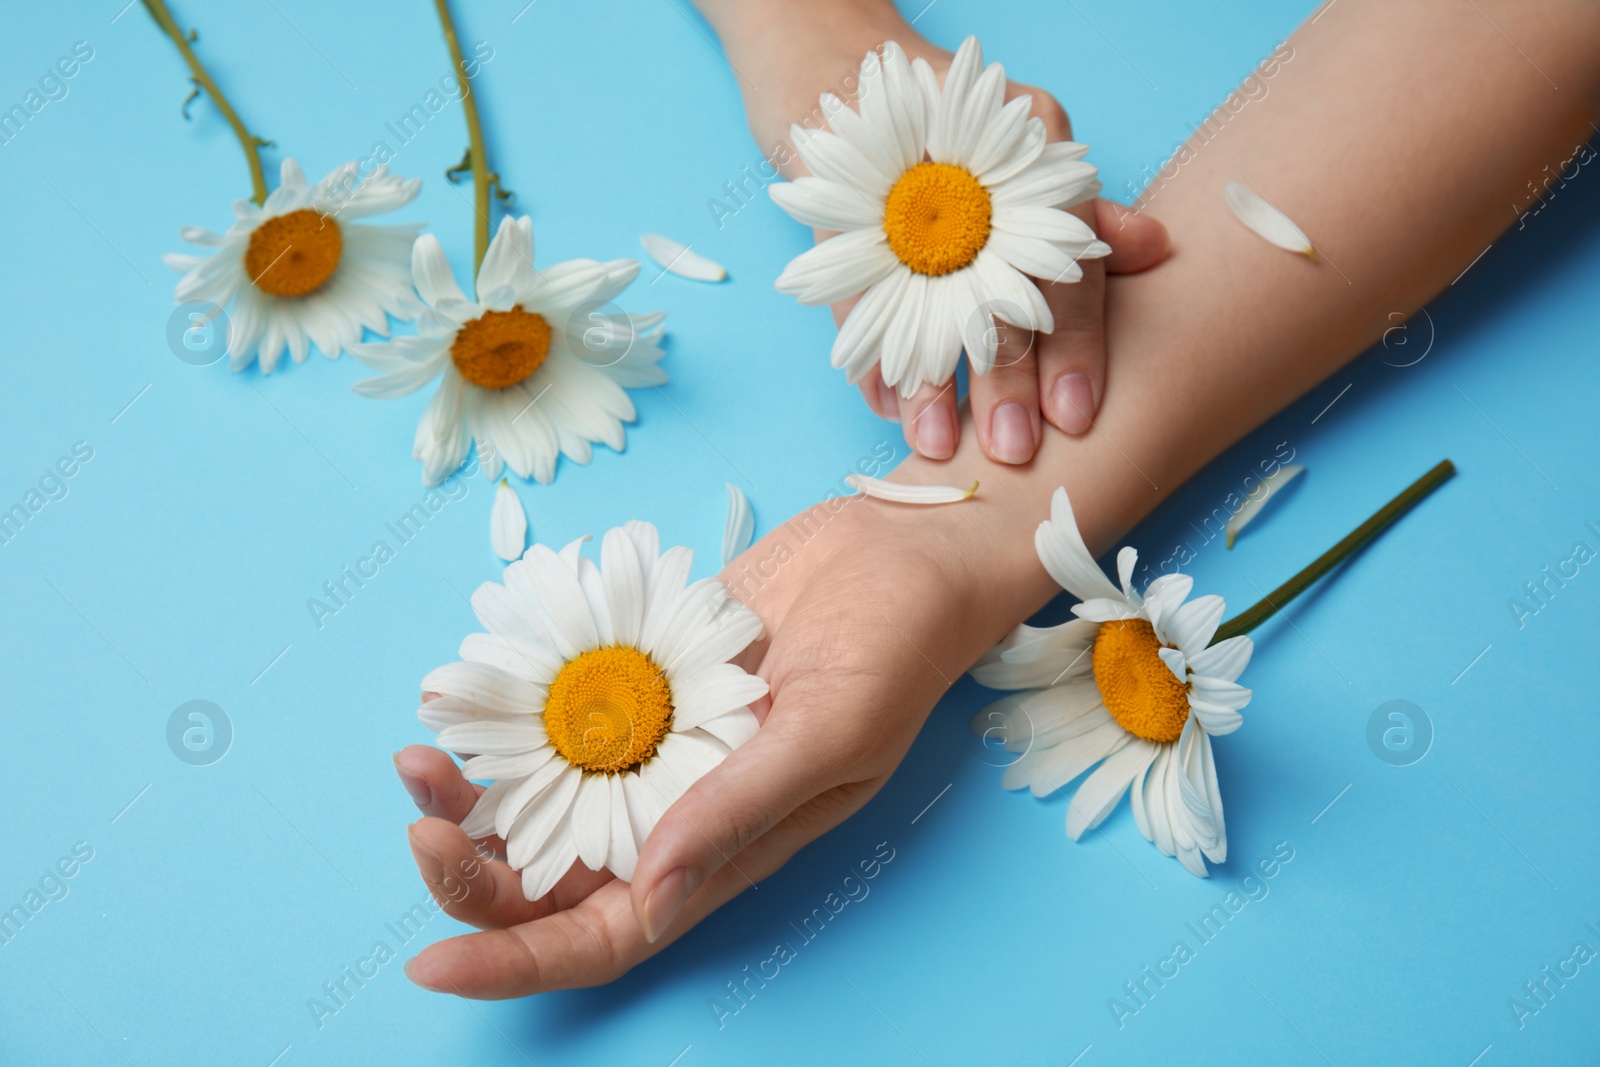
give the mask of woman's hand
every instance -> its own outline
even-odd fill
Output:
[[[665,946],[729,899],[771,874],[801,848],[860,808],[889,779],[939,696],[1015,621],[994,596],[980,596],[977,569],[993,562],[954,521],[960,508],[928,512],[853,496],[824,502],[771,533],[723,571],[722,580],[763,618],[767,637],[745,653],[771,687],[757,735],[696,784],[666,814],[645,843],[631,885],[577,864],[545,899],[525,901],[519,876],[499,857],[484,859],[459,826],[479,792],[443,751],[414,745],[395,757],[401,779],[426,816],[410,828],[411,847],[424,881],[448,914],[483,930],[430,945],[407,965],[408,976],[428,988],[476,998],[502,998],[608,982]],[[503,852],[503,842],[490,840],[485,851]]]
[[[999,354],[993,370],[969,378],[974,427],[984,454],[998,462],[1020,464],[1031,460],[1042,437],[1041,417],[1070,435],[1086,433],[1098,408],[1106,385],[1106,350],[1103,319],[1106,274],[1138,273],[1159,263],[1168,255],[1167,233],[1159,222],[1107,200],[1098,199],[1070,209],[1113,248],[1109,258],[1082,261],[1083,279],[1066,285],[1036,278],[1055,320],[1055,332],[1040,335],[996,321]],[[700,5],[721,35],[744,94],[750,125],[760,147],[790,180],[806,172],[790,141],[791,124],[819,126],[818,95],[828,90],[847,97],[842,82],[858,68],[865,53],[894,39],[911,59],[924,58],[942,81],[954,56],[926,41],[887,3],[876,0],[829,0],[807,5],[701,0]],[[955,383],[927,384],[905,400],[884,382],[875,366],[859,383],[867,402],[879,416],[901,422],[907,444],[928,459],[949,459],[959,442]],[[1050,142],[1071,139],[1071,124],[1062,106],[1044,90],[1010,82],[1005,99],[1032,95],[1032,113],[1042,121]],[[835,321],[842,324],[855,299],[833,305]],[[759,88],[739,72],[760,71]],[[832,235],[818,230],[818,242]]]

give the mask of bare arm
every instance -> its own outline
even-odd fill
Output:
[[[812,526],[782,525],[724,572],[724,579],[764,617],[770,635],[758,667],[773,688],[761,731],[686,794],[647,840],[631,886],[576,867],[548,898],[527,903],[505,864],[478,864],[460,826],[475,790],[442,752],[415,747],[400,755],[401,772],[426,781],[425,817],[411,829],[420,868],[448,912],[486,930],[429,946],[407,969],[421,985],[478,997],[504,997],[608,981],[647,957],[862,806],[893,773],[936,700],[983,651],[1056,591],[1034,556],[1030,535],[1056,485],[1067,485],[1090,546],[1102,551],[1198,468],[1380,337],[1393,310],[1412,310],[1441,289],[1509,224],[1525,183],[1586,140],[1600,66],[1600,9],[1583,0],[1342,0],[1292,38],[1295,57],[1274,81],[1272,93],[1231,120],[1225,135],[1201,147],[1151,203],[1171,229],[1174,257],[1156,271],[1109,283],[1110,389],[1095,432],[1077,439],[1049,429],[1031,466],[1003,468],[988,462],[970,432],[947,464],[911,458],[895,477],[931,483],[983,479],[983,492],[972,503],[924,510],[857,501],[825,512]],[[1247,179],[1300,223],[1324,254],[1321,263],[1304,262],[1248,233],[1223,206],[1222,183]]]
[[[1600,7],[1578,1],[1341,0],[1291,37],[1294,57],[1274,79],[1271,94],[1235,115],[1215,141],[1189,143],[1190,159],[1139,204],[1166,222],[1175,252],[1153,272],[1108,281],[1110,381],[1096,431],[1077,439],[1050,433],[1032,467],[1006,470],[987,463],[965,441],[957,459],[940,467],[913,457],[897,473],[905,480],[955,483],[981,476],[983,505],[958,515],[983,542],[1010,553],[1002,569],[1011,582],[1006,611],[1012,621],[1031,613],[1054,593],[1023,532],[1044,516],[1052,487],[1067,485],[1091,548],[1101,552],[1200,467],[1382,337],[1397,310],[1409,314],[1442,290],[1514,221],[1530,181],[1569,158],[1590,136],[1600,82]],[[1322,257],[1314,263],[1270,246],[1239,224],[1224,205],[1222,186],[1227,180],[1248,181],[1306,230]]]

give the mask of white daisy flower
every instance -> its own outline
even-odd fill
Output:
[[[1125,546],[1118,555],[1120,590],[1104,576],[1083,542],[1064,489],[1056,489],[1050,519],[1040,524],[1034,540],[1041,561],[1058,584],[1083,601],[1072,609],[1077,618],[1051,628],[1020,626],[972,669],[974,678],[988,687],[1022,691],[991,706],[974,719],[973,729],[1022,754],[1003,774],[1005,789],[1030,787],[1035,796],[1045,797],[1099,764],[1078,789],[1069,806],[1065,829],[1072,840],[1101,823],[1130,788],[1134,819],[1144,836],[1198,877],[1207,876],[1205,858],[1219,864],[1226,859],[1225,826],[1210,738],[1236,731],[1252,691],[1235,683],[1253,653],[1251,638],[1241,635],[1210,645],[1224,613],[1224,599],[1211,594],[1186,602],[1193,580],[1181,574],[1161,575],[1140,596],[1131,586],[1138,553]]]
[[[531,219],[504,219],[485,254],[476,283],[477,301],[469,301],[455,280],[441,245],[431,233],[418,238],[411,253],[415,286],[428,307],[418,321],[419,336],[351,347],[352,355],[383,375],[355,384],[356,393],[381,398],[404,396],[439,378],[441,383],[419,422],[412,455],[424,463],[423,484],[436,485],[460,466],[475,438],[485,476],[498,479],[503,462],[519,475],[550,483],[560,454],[581,465],[590,462],[592,442],[601,442],[620,452],[625,444],[624,423],[635,420],[635,408],[624,389],[663,384],[668,378],[657,364],[664,354],[657,343],[664,314],[630,315],[608,307],[639,272],[637,260],[572,260],[539,270],[534,267]]]
[[[1083,275],[1077,260],[1105,256],[1110,250],[1085,222],[1061,209],[1089,200],[1101,190],[1096,167],[1082,160],[1089,147],[1073,142],[1046,143],[1045,126],[1030,113],[1029,95],[1002,103],[1007,82],[1001,64],[984,67],[978,41],[970,36],[960,47],[940,89],[931,67],[921,58],[911,63],[892,41],[862,61],[860,114],[828,94],[821,99],[833,132],[792,128],[792,140],[811,175],[770,187],[773,200],[799,222],[838,233],[790,262],[776,286],[807,304],[827,304],[862,294],[835,338],[831,360],[855,382],[876,363],[887,382],[909,398],[920,385],[948,381],[964,346],[975,373],[986,374],[994,365],[997,343],[992,316],[1029,330],[1053,331],[1053,316],[1035,281],[1075,282]]]
[[[424,692],[441,694],[421,706],[419,716],[447,750],[470,755],[462,771],[470,779],[493,779],[461,826],[474,840],[497,834],[505,840],[509,865],[522,871],[524,893],[531,900],[542,898],[576,860],[629,881],[641,847],[661,816],[690,786],[756,732],[757,720],[748,705],[768,692],[766,683],[729,662],[762,634],[761,621],[713,578],[687,583],[693,552],[678,546],[661,552],[655,526],[632,521],[604,535],[599,566],[580,555],[581,539],[558,553],[538,543],[504,571],[504,584],[485,582],[471,598],[475,614],[488,632],[469,635],[460,647],[461,661],[436,669],[423,680]]]
[[[259,358],[262,374],[271,374],[286,347],[297,364],[305,360],[313,344],[331,359],[361,339],[363,328],[388,336],[388,315],[409,322],[422,311],[412,286],[406,258],[422,224],[371,225],[354,221],[398,209],[416,198],[421,182],[390,176],[382,165],[361,181],[356,162],[340,166],[314,187],[308,187],[304,173],[292,158],[283,160],[279,187],[259,206],[247,199],[234,202],[235,223],[224,235],[194,226],[179,231],[189,243],[217,249],[213,255],[166,254],[162,262],[183,274],[174,292],[177,302],[205,301],[227,309],[230,369],[238,372]]]

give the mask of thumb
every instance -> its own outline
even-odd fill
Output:
[[[821,766],[814,766],[802,755],[810,746],[797,743],[783,726],[770,724],[765,726],[691,787],[670,808],[651,831],[637,862],[631,887],[632,908],[648,941],[655,942],[672,923],[692,893],[725,865],[738,869],[736,855],[819,791]],[[753,886],[754,881],[740,871],[739,877]]]

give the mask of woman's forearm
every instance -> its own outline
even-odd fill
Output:
[[[971,504],[939,509],[976,562],[1001,627],[1034,612],[1056,591],[1034,556],[1028,532],[1046,513],[1052,487],[1066,485],[1090,547],[1102,552],[1199,468],[1352,358],[1449,284],[1515,219],[1516,209],[1548,163],[1553,172],[1587,140],[1600,71],[1600,7],[1575,0],[1457,3],[1452,0],[1342,0],[1292,36],[1293,57],[1273,79],[1271,93],[1233,116],[1211,141],[1191,140],[1188,160],[1146,200],[1172,235],[1172,260],[1151,272],[1109,281],[1107,318],[1111,361],[1106,398],[1093,432],[1075,439],[1051,430],[1032,465],[1012,469],[988,462],[967,433],[955,458],[942,464],[912,457],[895,472],[898,480],[960,484],[981,478],[982,490]],[[1239,224],[1224,203],[1223,184],[1247,180],[1305,229],[1321,256],[1314,262],[1274,248]]]

